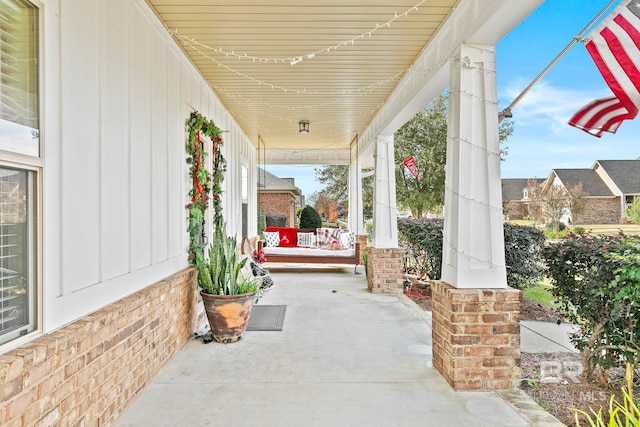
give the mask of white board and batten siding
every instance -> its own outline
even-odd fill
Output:
[[[44,153],[43,298],[44,330],[50,331],[142,289],[186,267],[188,239],[186,231],[189,183],[188,168],[185,161],[186,121],[192,109],[196,109],[224,130],[224,154],[228,163],[223,196],[224,214],[231,232],[241,231],[241,164],[249,169],[249,212],[256,211],[256,152],[249,140],[147,6],[143,0],[43,0],[44,32],[43,121],[41,133]],[[249,231],[255,233],[257,220],[249,214]]]

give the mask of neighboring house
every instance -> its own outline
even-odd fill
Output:
[[[528,216],[531,216],[531,206],[528,191],[528,178],[515,178],[511,179],[502,179],[502,189],[503,211],[505,219],[512,220],[521,220]]]
[[[272,174],[261,168],[258,168],[258,205],[264,214],[276,214],[286,216],[287,220],[286,227],[296,227],[296,210],[301,204],[303,197],[300,189],[296,187],[294,178],[280,178]]]
[[[572,218],[568,210],[561,220],[566,223],[591,224],[617,224],[626,222],[625,211],[640,194],[640,159],[638,160],[597,160],[590,169],[553,169],[548,178],[542,185],[541,195],[547,192],[552,184],[567,189],[580,185],[586,194],[586,207],[576,218]],[[532,202],[527,196],[527,179],[502,179],[502,188],[505,216],[511,219],[521,219],[529,213],[528,206]]]

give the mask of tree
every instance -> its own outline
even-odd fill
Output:
[[[339,205],[337,201],[334,201],[329,204],[328,209],[329,207],[328,214],[328,222],[334,223],[333,222],[337,221],[337,220],[339,216]]]
[[[315,168],[316,179],[322,184],[321,192],[326,194],[337,201],[344,210],[348,210],[349,172],[349,165],[326,165]],[[363,214],[364,218],[372,218],[373,212],[373,177],[367,177],[362,179],[362,190]],[[314,205],[317,199],[313,199]]]
[[[316,210],[310,205],[306,205],[301,212],[300,217],[300,229],[309,229],[313,228],[313,229],[322,227],[322,221],[320,216]]]
[[[397,165],[396,172],[396,199],[399,206],[406,209],[410,209],[414,217],[420,217],[429,212],[440,212],[444,203],[446,147],[447,143],[447,114],[448,106],[447,93],[442,93],[431,101],[407,123],[395,133],[395,160]],[[501,121],[499,128],[499,138],[502,143],[513,133],[513,121]],[[403,165],[403,161],[410,156],[414,156],[419,177],[417,181]],[[501,152],[501,158],[507,154],[506,146]]]
[[[322,191],[313,193],[309,199],[314,201],[313,205],[320,216],[324,218],[328,217],[329,211],[329,206],[334,200],[330,195]]]
[[[396,200],[399,207],[409,209],[414,217],[422,217],[424,213],[441,211],[444,201],[444,196],[447,126],[447,97],[443,93],[437,97],[394,134],[395,144],[396,176]],[[403,165],[403,161],[410,156],[414,157],[418,174],[417,181]]]
[[[640,225],[640,197],[636,197],[632,205],[625,212],[628,219],[635,224],[636,224]]]
[[[579,216],[583,213],[586,207],[588,193],[583,189],[582,182],[575,184],[567,186],[568,202],[568,207],[573,225],[577,225]]]
[[[418,217],[427,212],[440,212],[444,203],[444,191],[447,131],[447,94],[443,93],[437,97],[399,130],[395,134],[395,160],[397,165],[396,172],[396,202],[401,208],[410,209],[414,217]],[[316,167],[316,177],[323,186],[322,191],[335,197],[340,202],[348,200],[348,165]],[[373,177],[363,178],[363,213],[365,218],[371,218],[373,211]],[[500,142],[504,142],[513,133],[513,122],[503,120],[499,127]],[[419,176],[418,181],[401,165],[408,156],[414,156]],[[501,149],[501,158],[507,154],[507,147]]]
[[[533,219],[534,224],[539,220],[540,216],[541,191],[540,186],[536,178],[528,178],[527,181],[527,186],[525,189],[525,199],[528,200],[528,215]]]
[[[552,184],[548,190],[541,196],[541,205],[542,211],[547,219],[547,223],[551,224],[554,232],[558,232],[560,227],[560,221],[567,208],[569,207],[569,199],[566,190],[561,186]]]

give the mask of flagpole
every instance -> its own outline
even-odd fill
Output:
[[[574,37],[571,41],[547,66],[506,108],[499,113],[498,117],[500,122],[505,118],[511,118],[512,114],[511,110],[532,88],[536,84],[544,77],[547,73],[577,42],[582,40],[584,36],[593,25],[611,8],[613,4],[619,0],[610,0],[608,4],[588,23],[578,35]]]

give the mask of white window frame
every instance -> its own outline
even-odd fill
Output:
[[[44,313],[43,304],[43,181],[44,172],[43,147],[44,92],[43,88],[44,76],[44,8],[41,2],[34,0],[23,0],[34,6],[38,12],[37,22],[38,54],[38,107],[39,119],[38,124],[39,140],[38,155],[34,156],[0,150],[0,166],[29,172],[29,181],[28,188],[35,193],[30,198],[28,220],[34,225],[28,229],[33,235],[29,236],[28,257],[28,267],[31,279],[29,288],[33,293],[28,300],[32,314],[29,320],[30,331],[4,343],[0,344],[0,354],[8,350],[19,346],[31,340],[42,333]]]

